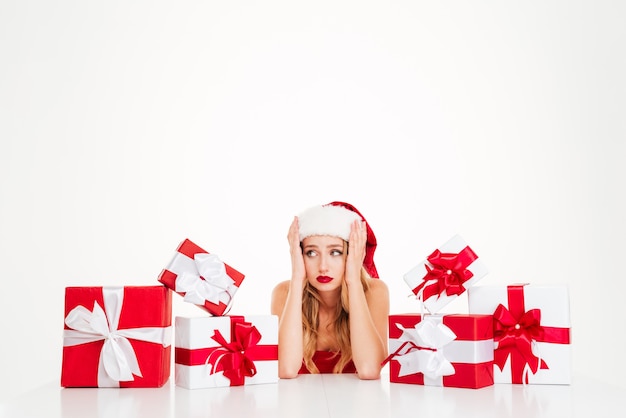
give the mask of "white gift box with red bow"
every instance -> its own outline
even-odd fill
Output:
[[[571,384],[571,376],[570,309],[567,285],[548,285],[512,284],[507,286],[502,285],[474,286],[468,290],[469,312],[475,314],[490,314],[494,316],[494,383],[545,384]]]
[[[214,317],[175,317],[175,385],[190,389],[273,383],[278,382],[278,317],[274,315],[238,316],[229,315]]]
[[[429,256],[414,267],[404,275],[404,279],[418,299],[430,313],[436,313],[463,293],[470,287],[474,285],[488,273],[486,266],[471,248],[467,244],[460,235],[456,235],[437,249]]]

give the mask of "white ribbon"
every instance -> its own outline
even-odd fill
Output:
[[[432,379],[436,379],[440,377],[455,374],[455,369],[451,362],[444,356],[442,348],[456,339],[456,334],[448,327],[441,322],[437,323],[429,317],[425,317],[413,328],[405,328],[400,324],[395,324],[402,332],[399,341],[412,343],[415,345],[407,344],[408,349],[403,354],[399,354],[396,358],[400,365],[399,377],[419,373],[423,373],[425,377]]]
[[[227,275],[225,265],[216,255],[205,253],[198,253],[194,255],[194,268],[190,270],[186,269],[176,278],[176,291],[185,293],[184,300],[190,303],[202,305],[207,301],[218,305],[221,301],[228,305],[236,290],[235,281]]]
[[[104,309],[95,301],[92,312],[80,305],[71,310],[65,319],[65,323],[71,329],[63,331],[64,346],[75,346],[101,340],[105,340],[100,355],[98,370],[98,387],[118,387],[120,381],[134,381],[134,375],[142,377],[134,349],[128,339],[132,339],[161,344],[165,347],[171,345],[171,335],[172,327],[151,327],[122,329],[118,331],[118,324],[123,303],[124,291],[123,287],[103,287]]]

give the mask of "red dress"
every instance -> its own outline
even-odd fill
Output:
[[[333,373],[333,370],[340,358],[340,353],[338,353],[327,351],[316,351],[313,356],[312,360],[319,370],[320,373]],[[356,373],[356,369],[354,364],[351,359],[344,367],[341,373]],[[303,364],[298,374],[308,374],[310,373],[306,367],[303,362]]]

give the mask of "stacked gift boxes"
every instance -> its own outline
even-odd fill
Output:
[[[277,316],[265,315],[243,317],[226,315],[235,294],[245,276],[186,238],[178,247],[174,256],[158,277],[159,286],[91,287],[67,287],[65,298],[65,322],[61,385],[65,387],[162,387],[170,377],[172,326],[172,292],[179,294],[185,301],[201,308],[204,316],[191,318],[175,317],[175,384],[189,389],[278,382],[277,349]]]
[[[209,315],[197,317],[175,317],[175,385],[191,389],[268,383],[278,382],[277,346],[278,330],[277,317],[272,315],[248,316],[244,317],[227,315],[235,294],[244,279],[244,275],[186,238],[178,247],[172,259],[157,279],[178,294],[187,302],[202,308]]]
[[[434,386],[477,388],[493,385],[493,338],[492,317],[488,315],[458,314],[440,314],[441,309],[457,298],[487,274],[486,266],[460,236],[456,235],[404,275],[404,279],[421,304],[421,313],[397,314],[389,316],[390,381],[396,383],[407,383]]]
[[[477,388],[499,383],[544,384],[569,384],[571,380],[570,327],[568,290],[566,286],[540,286],[525,284],[516,284],[505,286],[477,286],[477,282],[487,274],[486,266],[458,234],[408,272],[404,278],[421,305],[422,314],[389,315],[390,357],[390,382],[443,386]],[[468,314],[443,315],[439,313],[442,308],[466,292],[468,297]],[[463,349],[457,349],[461,342],[466,344]]]

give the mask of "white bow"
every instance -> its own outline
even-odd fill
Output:
[[[176,278],[176,291],[185,293],[184,300],[187,302],[200,305],[204,304],[205,300],[218,305],[222,300],[225,304],[229,303],[236,289],[234,285],[235,281],[227,275],[225,265],[216,255],[205,253],[198,253],[194,255],[195,271],[185,271]]]
[[[403,354],[398,355],[397,360],[400,365],[399,377],[418,373],[422,373],[427,377],[433,379],[443,376],[451,375],[455,373],[454,366],[445,358],[442,348],[456,339],[456,334],[448,327],[442,323],[436,323],[431,321],[429,317],[426,317],[413,328],[405,328],[400,324],[395,325],[402,330],[402,334],[399,339],[404,342],[409,342],[414,345],[408,345],[409,349]]]
[[[117,329],[123,301],[124,290],[120,287],[103,287],[104,309],[95,301],[92,312],[80,305],[71,310],[65,319],[65,323],[70,329],[64,331],[64,346],[72,346],[84,344],[100,340],[105,340],[101,351],[98,369],[98,387],[118,387],[120,381],[134,381],[134,375],[142,377],[135,352],[128,338],[161,344],[165,347],[170,346],[171,336],[171,327],[149,327],[143,328]]]

